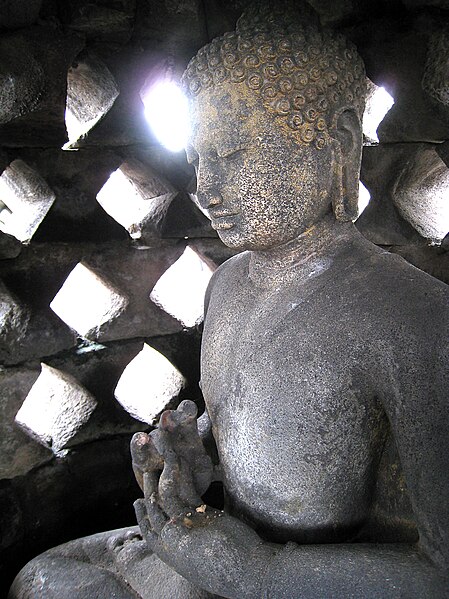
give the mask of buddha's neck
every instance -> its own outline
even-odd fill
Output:
[[[269,277],[288,277],[288,272],[293,268],[297,271],[303,269],[313,268],[313,264],[318,260],[323,260],[335,253],[342,242],[344,243],[347,238],[353,234],[353,223],[343,223],[337,222],[332,214],[327,216],[295,238],[281,245],[265,250],[251,252],[250,265],[250,277],[256,281]]]

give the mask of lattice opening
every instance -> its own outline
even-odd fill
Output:
[[[70,375],[42,363],[41,373],[26,398],[15,419],[16,423],[28,434],[37,441],[49,448],[58,455],[90,417],[97,405],[95,398]]]
[[[50,305],[51,309],[70,327],[76,331],[80,336],[93,340],[98,339],[101,326],[115,319],[124,311],[128,304],[128,298],[108,281],[93,271],[80,261],[71,272]]]
[[[16,159],[5,169],[0,177],[0,231],[12,235],[23,243],[28,243],[47,214],[55,199],[55,195],[39,174],[20,159]]]
[[[143,349],[126,367],[116,387],[114,394],[117,400],[131,416],[141,421],[152,424],[162,411],[168,408],[173,400],[178,396],[185,383],[185,379],[167,358],[145,343]]]
[[[378,86],[371,82],[369,82],[369,86],[365,110],[363,118],[363,133],[368,144],[372,143],[374,144],[379,142],[377,131],[378,127],[394,104],[394,98],[382,86]]]
[[[358,209],[358,218],[361,215],[368,205],[370,201],[371,197],[371,195],[369,191],[364,184],[360,181],[359,182],[359,186]]]
[[[179,259],[168,269],[164,273],[157,282],[150,295],[151,300],[183,324],[187,328],[192,327],[202,322],[204,315],[204,296],[213,271],[205,261],[191,248],[187,247]]]
[[[67,77],[67,94],[65,120],[69,140],[62,149],[69,149],[77,140],[86,135],[111,108],[119,94],[119,89],[112,74],[103,62],[91,54],[79,60],[69,69]]]
[[[156,227],[165,214],[170,203],[177,193],[174,187],[167,181],[158,175],[148,167],[136,161],[127,161],[111,174],[108,180],[97,195],[97,200],[105,211],[121,225],[125,228],[133,239],[139,239],[142,235],[143,230],[148,227]]]

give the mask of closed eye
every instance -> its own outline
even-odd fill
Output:
[[[231,159],[236,158],[244,152],[245,152],[247,148],[245,147],[237,147],[239,148],[234,148],[230,149],[222,150],[218,153],[220,158]]]

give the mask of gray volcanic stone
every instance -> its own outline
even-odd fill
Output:
[[[433,19],[427,16],[405,14],[396,20],[383,18],[367,21],[352,32],[352,38],[356,44],[366,63],[367,75],[376,85],[385,87],[396,102],[384,118],[378,129],[378,137],[381,142],[440,142],[447,139],[449,116],[441,108],[435,100],[423,87],[423,76],[427,88],[441,88],[440,78],[433,83],[428,82],[440,68],[433,68],[431,55],[428,50],[434,36],[439,36],[441,25],[437,18]]]
[[[84,46],[84,42],[74,34],[64,35],[54,28],[36,26],[11,33],[2,38],[0,52],[7,58],[4,63],[0,56],[0,64],[10,90],[4,97],[3,122],[0,126],[0,135],[3,145],[9,147],[31,146],[36,147],[49,146],[60,147],[67,141],[64,118],[66,103],[67,71],[74,58]],[[7,114],[11,110],[14,118],[10,120]]]
[[[0,479],[24,475],[37,466],[51,459],[53,454],[50,450],[42,446],[21,430],[14,420],[27,395],[39,374],[39,369],[17,368],[0,370],[0,393],[2,400],[0,404]]]
[[[0,0],[0,29],[13,29],[22,27],[26,27],[33,24],[37,20],[42,3],[42,0]]]
[[[409,165],[415,153],[425,146],[418,144],[381,144],[377,146],[368,146],[363,149],[363,155],[361,179],[371,194],[370,202],[356,222],[356,226],[367,239],[379,245],[402,245],[412,242],[419,242],[422,238],[409,222],[404,220],[393,200],[393,196],[399,177]]]
[[[194,51],[207,42],[207,32],[203,4],[198,0],[177,0],[179,1],[151,4],[144,2],[138,2],[136,11],[135,34],[139,39],[145,39],[150,41],[151,45],[156,46],[164,53],[173,53],[176,57],[190,57]]]
[[[112,6],[108,6],[108,3],[101,0],[77,0],[65,3],[62,7],[62,20],[66,26],[70,29],[85,35],[87,39],[97,41],[119,43],[126,43],[131,36],[133,29],[136,0],[119,0],[114,2]]]

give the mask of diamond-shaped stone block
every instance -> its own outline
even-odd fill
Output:
[[[125,228],[133,239],[140,239],[144,232],[150,232],[157,233],[164,218],[170,204],[177,192],[171,184],[148,167],[135,160],[121,164],[120,168],[113,172],[103,187],[97,195],[97,200],[105,211],[121,225]]]
[[[55,195],[40,175],[21,160],[17,158],[3,172],[0,178],[0,230],[15,237],[23,243],[29,242],[55,200]]]
[[[42,363],[42,371],[26,398],[15,419],[18,425],[33,438],[42,444],[52,449],[55,454],[59,453],[87,421],[97,405],[95,398],[70,375]]]
[[[76,265],[49,306],[66,324],[76,331],[83,337],[94,340],[98,337],[101,326],[115,319],[124,311],[128,304],[128,299],[126,295],[117,289],[108,281],[97,274],[86,265],[81,262]]]
[[[191,248],[187,247],[179,259],[168,269],[164,273],[157,282],[150,295],[150,299],[169,314],[178,320],[187,328],[192,327],[202,322],[204,315],[204,296],[213,271],[209,265]]]
[[[118,383],[114,393],[117,400],[131,416],[150,425],[164,409],[165,410],[178,395],[185,383],[184,377],[166,357],[145,343],[142,351],[131,361],[125,369]]]

